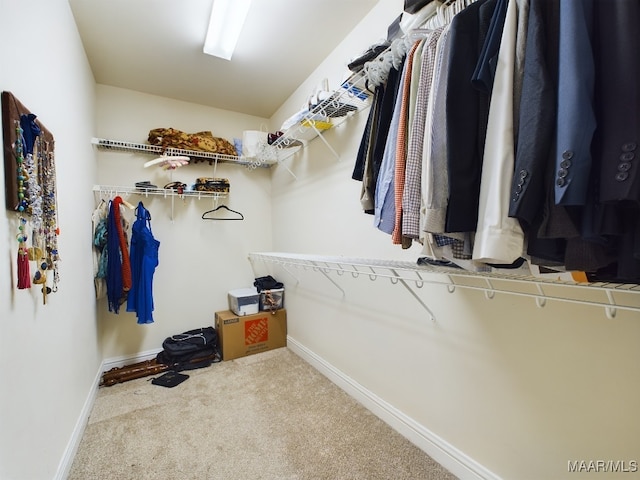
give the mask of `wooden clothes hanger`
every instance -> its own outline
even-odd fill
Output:
[[[116,198],[120,198],[121,202],[121,204],[131,210],[134,210],[135,208],[134,206],[119,195],[115,195],[117,196],[113,197],[114,199]]]
[[[231,209],[223,204],[211,210],[209,210],[203,213],[201,218],[205,220],[220,220],[224,221],[231,220],[244,220],[243,214],[237,211]],[[220,210],[223,209],[238,215],[240,217],[207,217],[206,215]]]

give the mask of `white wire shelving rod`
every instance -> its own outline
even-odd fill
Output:
[[[475,272],[450,267],[424,266],[411,262],[356,258],[323,256],[274,252],[249,253],[249,258],[252,262],[261,261],[286,266],[290,266],[322,272],[325,276],[330,272],[336,272],[339,276],[349,272],[354,278],[366,276],[372,280],[379,278],[389,278],[394,285],[399,282],[407,288],[434,317],[430,310],[408,285],[411,281],[419,288],[426,284],[444,285],[449,293],[454,293],[457,288],[483,291],[488,300],[494,298],[496,292],[535,299],[537,307],[544,307],[548,300],[599,307],[603,308],[608,319],[614,318],[618,310],[640,312],[640,285],[636,284],[606,283],[602,282],[582,283],[547,279],[524,275],[513,275],[497,273]],[[571,298],[569,292],[590,291],[603,297],[602,301],[595,298]],[[624,304],[615,300],[615,292],[623,292],[632,295],[634,302]],[[535,287],[536,291],[532,293],[524,292],[502,285],[507,284],[512,287],[525,284]],[[462,278],[480,279],[484,281],[484,285],[473,285],[461,283]],[[560,287],[564,295],[551,294],[543,289],[545,285],[551,287]]]

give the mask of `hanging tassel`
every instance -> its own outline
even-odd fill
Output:
[[[17,289],[26,289],[31,287],[30,273],[30,269],[28,255],[28,249],[21,245],[18,250],[17,263],[18,278],[18,282]]]

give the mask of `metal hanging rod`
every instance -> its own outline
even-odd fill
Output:
[[[607,318],[613,319],[618,310],[640,312],[640,284],[604,283],[581,283],[523,275],[506,274],[491,272],[473,272],[452,267],[420,265],[413,262],[326,256],[273,252],[249,253],[250,262],[258,261],[322,272],[326,276],[331,272],[335,272],[339,275],[349,274],[355,278],[368,278],[373,281],[379,278],[389,278],[392,284],[402,283],[429,313],[433,320],[434,316],[431,311],[409,286],[410,282],[420,289],[424,284],[444,285],[449,293],[454,293],[457,288],[483,291],[488,300],[495,298],[496,292],[535,299],[537,307],[544,307],[548,300],[599,307],[604,309]],[[536,288],[535,292],[525,292],[515,289],[517,285],[527,285]],[[480,285],[464,284],[464,278],[484,282]],[[630,295],[624,303],[615,297],[617,293]],[[574,294],[589,292],[588,299],[582,298]],[[555,294],[548,291],[554,288],[559,288],[563,294]],[[594,297],[591,293],[598,295],[600,299]]]

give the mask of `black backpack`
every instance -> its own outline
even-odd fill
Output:
[[[189,370],[206,367],[221,360],[218,345],[218,334],[214,327],[205,327],[187,331],[181,334],[175,335],[168,337],[162,343],[163,351],[159,352],[156,358],[157,362],[168,366],[175,371]]]

